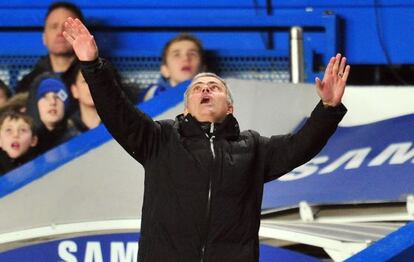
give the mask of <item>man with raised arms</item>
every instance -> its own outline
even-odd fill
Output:
[[[346,111],[341,101],[350,70],[345,58],[338,54],[330,59],[323,80],[316,79],[317,93],[321,99],[304,126],[295,134],[265,137],[252,130],[240,132],[238,123],[233,114],[233,99],[225,81],[213,73],[201,73],[194,77],[185,94],[184,112],[173,120],[155,121],[136,108],[126,99],[114,78],[112,68],[106,61],[98,56],[98,49],[93,37],[79,19],[68,18],[65,24],[64,36],[71,44],[82,66],[82,72],[90,88],[98,113],[109,131],[121,146],[145,168],[145,183],[140,244],[138,258],[140,262],[157,261],[259,261],[259,241],[258,236],[263,188],[264,183],[276,179],[308,161],[320,151],[334,132]]]

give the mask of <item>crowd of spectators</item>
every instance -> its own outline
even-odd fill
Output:
[[[43,35],[43,43],[48,51],[47,55],[40,58],[28,74],[21,79],[16,86],[9,86],[0,79],[0,176],[75,136],[98,126],[101,122],[90,93],[89,88],[80,70],[80,64],[73,51],[71,46],[62,35],[64,23],[68,17],[77,18],[84,22],[84,17],[79,7],[72,3],[66,2],[55,2],[49,6],[45,16]],[[203,45],[197,38],[189,34],[179,34],[166,43],[161,53],[162,61],[160,69],[160,77],[157,82],[148,86],[139,87],[139,92],[132,97],[127,85],[123,86],[126,95],[132,103],[138,104],[173,88],[183,85],[187,86],[195,75],[203,71],[205,67]],[[121,82],[122,77],[120,73],[117,78]]]

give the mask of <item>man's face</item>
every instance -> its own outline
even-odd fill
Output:
[[[33,136],[33,134],[29,124],[22,119],[12,119],[8,117],[4,121],[0,129],[0,144],[2,149],[7,153],[9,157],[14,159],[19,157],[26,153],[29,149],[37,144],[37,137]]]
[[[76,15],[72,12],[64,8],[57,8],[50,13],[45,22],[43,37],[43,43],[47,48],[50,54],[55,55],[69,55],[73,53],[70,43],[66,41],[62,34],[63,28],[64,23],[69,16],[75,19]]]
[[[60,99],[56,93],[52,92],[47,92],[43,97],[38,100],[38,106],[39,114],[40,118],[43,123],[49,130],[53,130],[56,126],[64,117],[64,102]]]
[[[200,122],[222,122],[227,114],[233,113],[233,106],[228,102],[226,89],[223,83],[215,77],[206,76],[197,78],[190,86],[188,92],[187,103],[184,114],[190,113],[193,116]]]
[[[161,66],[161,72],[163,76],[169,80],[171,85],[174,86],[183,81],[190,79],[196,75],[200,71],[201,67],[201,62],[200,51],[195,43],[189,40],[183,40],[172,43],[169,47],[166,54],[166,64]]]
[[[74,98],[78,99],[80,104],[91,107],[94,107],[94,102],[91,95],[89,87],[84,78],[80,71],[79,72],[76,79],[75,84],[73,84],[71,88],[72,92]]]

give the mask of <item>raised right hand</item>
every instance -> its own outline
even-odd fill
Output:
[[[92,61],[98,58],[98,49],[95,41],[93,37],[85,26],[78,18],[74,19],[69,16],[64,24],[64,28],[63,35],[67,41],[71,44],[76,55],[80,61]]]
[[[346,84],[350,71],[350,66],[346,65],[347,59],[338,53],[336,56],[331,58],[324,75],[323,80],[321,80],[318,78],[315,79],[316,82],[317,92],[325,106],[330,106],[334,107],[341,103],[342,98],[344,93]]]

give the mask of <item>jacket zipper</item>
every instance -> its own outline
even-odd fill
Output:
[[[211,174],[210,173],[209,180],[209,186],[207,202],[207,209],[206,216],[207,226],[208,226],[210,218],[211,206],[212,183],[212,181]],[[201,262],[204,262],[205,251],[208,237],[208,230],[207,228],[203,245],[201,249]],[[215,136],[211,136],[209,139],[211,152],[213,157],[213,161],[215,159],[214,142],[214,140]],[[210,134],[212,134],[214,130],[214,123],[211,123],[210,130]],[[206,135],[208,139],[208,135],[206,133]]]

